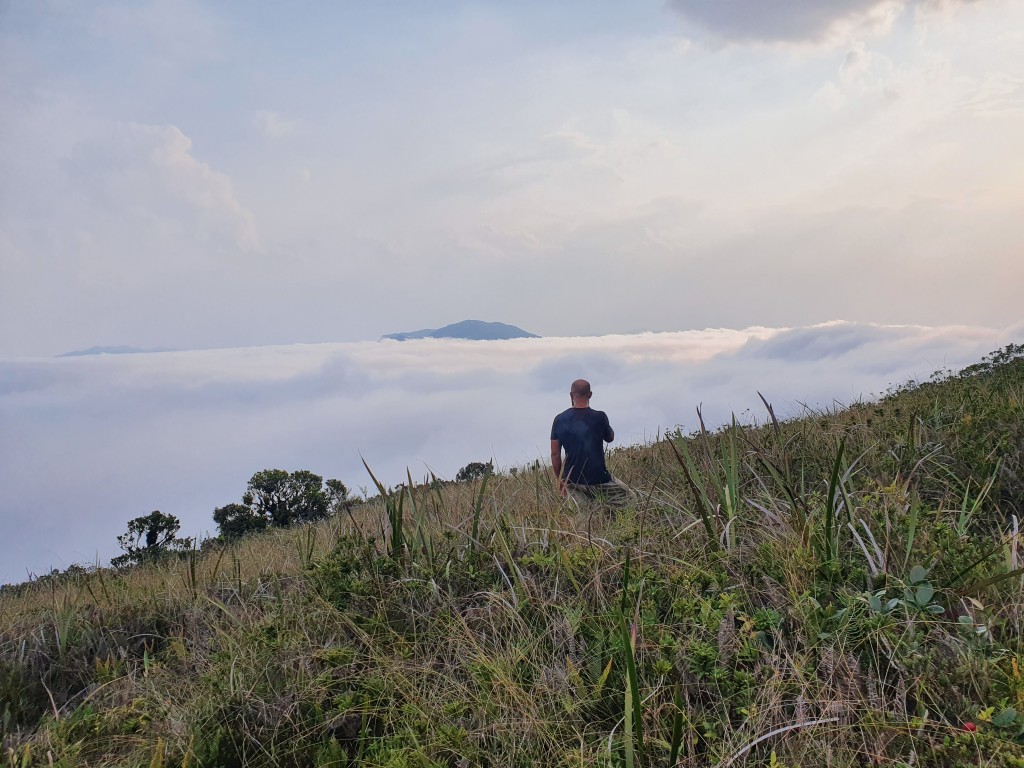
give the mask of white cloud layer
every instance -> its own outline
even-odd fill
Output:
[[[399,482],[408,467],[417,478],[431,470],[446,478],[471,461],[493,458],[503,467],[547,460],[548,432],[553,415],[567,406],[568,383],[581,375],[592,380],[595,407],[608,412],[621,444],[640,442],[678,424],[692,430],[698,403],[711,423],[725,422],[733,411],[745,419],[763,414],[756,392],[764,393],[780,415],[798,414],[803,404],[826,407],[868,398],[910,378],[925,378],[937,369],[968,364],[1024,334],[1024,326],[1003,330],[969,327],[885,326],[839,322],[800,328],[716,329],[692,332],[480,342],[448,340],[306,345],[0,362],[0,525],[9,534],[0,539],[0,584],[75,562],[105,561],[116,554],[116,539],[128,520],[156,509],[181,518],[185,536],[212,530],[213,507],[239,500],[249,477],[261,468],[309,469],[357,488],[369,485],[360,456],[389,483]]]

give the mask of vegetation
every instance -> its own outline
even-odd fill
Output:
[[[550,472],[538,465],[457,484],[410,482],[320,522],[268,530],[201,553],[120,571],[83,569],[0,593],[0,764],[7,766],[704,766],[1024,766],[1024,652],[1020,640],[1024,591],[1018,524],[1024,489],[1024,347],[1012,346],[963,371],[899,388],[878,401],[780,422],[767,402],[765,421],[670,435],[654,444],[617,449],[608,457],[614,473],[638,491],[627,509],[578,508],[555,493]]]
[[[232,503],[216,509],[213,514],[221,539],[230,540],[265,530],[270,526],[283,527],[322,520],[350,506],[347,487],[340,480],[329,479],[325,482],[321,476],[307,470],[290,472],[278,469],[257,471],[249,481],[241,503]]]
[[[122,567],[150,562],[170,553],[187,551],[192,545],[192,540],[188,538],[178,538],[177,534],[180,528],[180,522],[177,517],[156,510],[147,515],[128,521],[128,531],[118,537],[118,543],[125,554],[115,557],[112,561],[113,567]]]
[[[494,472],[493,461],[485,462],[471,462],[460,469],[457,473],[455,478],[456,482],[468,482],[481,479]]]

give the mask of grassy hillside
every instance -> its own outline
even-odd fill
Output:
[[[612,471],[638,490],[633,505],[611,513],[558,498],[546,468],[524,468],[480,482],[399,488],[326,523],[253,537],[219,551],[145,568],[77,574],[0,592],[0,764],[7,766],[671,766],[1024,766],[1024,652],[1020,640],[1024,586],[1017,521],[1024,499],[1024,347],[1009,347],[961,373],[903,387],[879,401],[776,423],[768,407],[763,421],[616,450],[610,456]]]

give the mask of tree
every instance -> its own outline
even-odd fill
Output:
[[[178,539],[176,535],[180,528],[180,522],[177,517],[155,510],[148,515],[136,518],[128,522],[128,532],[117,537],[118,542],[125,554],[112,559],[111,564],[117,568],[154,560],[170,552],[187,550],[193,541],[189,538]]]
[[[288,492],[287,487],[289,474],[286,470],[268,469],[255,473],[249,481],[242,499],[244,504],[253,508],[254,512],[263,516],[272,524],[279,525],[285,525],[289,516],[288,505]]]
[[[343,510],[347,509],[352,505],[352,501],[348,498],[349,490],[342,481],[335,479],[327,479],[325,484],[329,502],[329,507],[332,514],[338,514]]]
[[[298,470],[291,474],[288,485],[289,493],[290,520],[285,525],[301,522],[311,522],[327,518],[330,514],[330,496],[328,490],[325,490],[323,477],[307,470]]]
[[[482,478],[487,475],[493,473],[493,461],[486,462],[488,463],[476,462],[472,462],[459,470],[455,478],[457,482],[466,482]]]
[[[249,505],[237,503],[231,503],[215,509],[213,516],[220,532],[221,537],[225,539],[236,539],[251,533],[265,530],[269,524],[269,518]]]
[[[309,522],[325,518],[329,515],[329,495],[323,488],[323,478],[307,470],[298,470],[292,473],[276,468],[255,473],[248,484],[243,503],[252,507],[255,512],[266,517],[272,526],[283,527],[302,522]]]
[[[233,503],[214,509],[214,518],[222,540],[233,539],[271,527],[285,527],[293,524],[318,521],[348,508],[352,503],[348,496],[348,489],[340,480],[330,479],[325,482],[321,476],[307,470],[288,471],[277,469],[267,469],[255,473],[249,481],[241,503]]]

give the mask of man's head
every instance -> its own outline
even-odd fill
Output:
[[[573,382],[570,389],[570,395],[573,406],[582,407],[587,406],[592,395],[591,388],[589,382],[582,379],[578,379]]]

